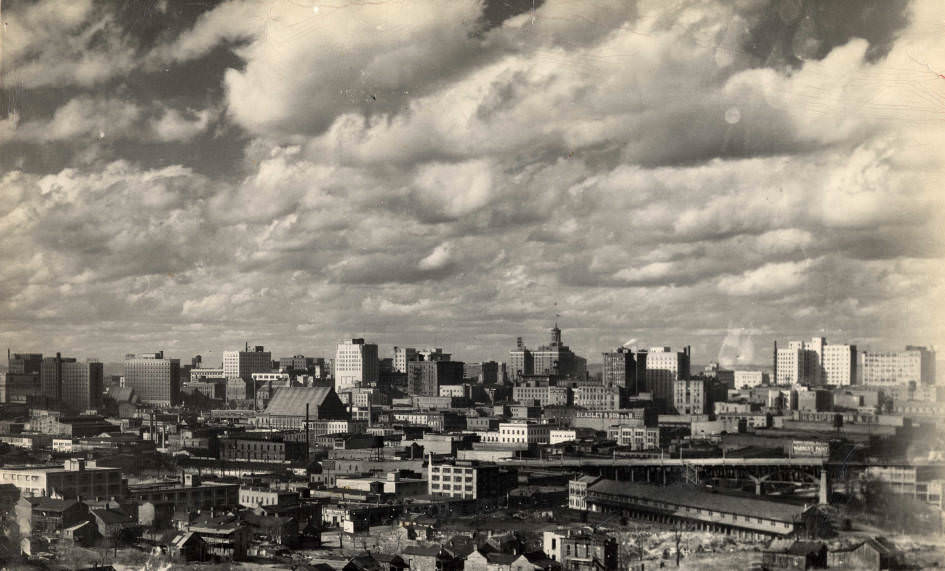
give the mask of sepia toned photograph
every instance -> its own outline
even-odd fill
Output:
[[[573,571],[884,569],[945,569],[945,383],[938,381],[938,349],[945,341],[945,0],[0,0],[0,348],[0,570]]]

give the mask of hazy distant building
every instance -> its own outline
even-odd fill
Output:
[[[910,383],[931,385],[935,383],[935,351],[929,348],[914,346],[907,346],[905,351],[875,352],[866,351],[860,354],[860,364],[862,371],[862,381],[864,385],[877,386],[884,386],[901,385]]]
[[[340,342],[337,346],[334,367],[334,389],[339,392],[351,388],[378,382],[379,373],[377,344],[366,344],[364,339],[357,338]]]
[[[652,393],[654,399],[661,399],[667,406],[671,406],[674,401],[674,381],[688,379],[690,375],[690,350],[688,346],[681,352],[673,352],[670,347],[652,347],[646,353],[646,390]]]
[[[162,351],[156,353],[132,355],[127,355],[124,362],[124,369],[125,387],[131,387],[142,402],[150,404],[169,406],[179,402],[180,387],[180,364],[179,359],[165,359]]]

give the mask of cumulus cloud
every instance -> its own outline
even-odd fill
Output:
[[[208,329],[221,332],[213,343],[241,345],[247,337],[281,350],[328,351],[337,337],[355,333],[391,345],[412,331],[412,342],[469,348],[468,358],[501,358],[517,334],[536,339],[559,307],[567,342],[589,357],[630,337],[660,344],[692,344],[698,360],[738,346],[740,364],[754,353],[731,332],[750,332],[752,342],[765,347],[772,336],[831,325],[848,340],[934,342],[945,334],[927,310],[941,296],[943,199],[939,189],[945,131],[937,121],[945,51],[923,23],[945,20],[937,2],[837,3],[818,12],[806,4],[674,2],[546,2],[505,19],[487,17],[493,7],[476,2],[330,4],[233,2],[210,7],[186,31],[161,33],[133,76],[128,75],[135,33],[119,32],[107,8],[80,1],[55,14],[44,2],[11,12],[19,27],[55,37],[48,46],[14,39],[11,58],[20,63],[20,85],[63,89],[38,107],[0,118],[0,143],[23,153],[66,155],[56,168],[13,166],[0,181],[10,207],[1,217],[0,317],[39,323],[25,343],[48,337],[67,349],[82,342],[80,323],[100,322],[104,346],[120,355],[128,342],[205,349]],[[161,82],[164,72],[218,78],[219,86],[197,96]],[[154,98],[139,88],[96,89],[113,76],[154,89]],[[203,145],[222,140],[238,158],[226,162]],[[118,55],[111,70],[97,65],[105,52]],[[95,141],[118,141],[99,155]],[[132,161],[126,146],[144,148]]]
[[[28,88],[68,85],[90,86],[112,77],[129,72],[135,64],[135,49],[127,40],[107,5],[97,5],[91,0],[79,0],[65,3],[55,2],[22,3],[4,10],[3,46],[5,82],[10,85]]]

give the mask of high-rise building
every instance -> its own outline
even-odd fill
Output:
[[[43,358],[43,354],[23,353],[15,353],[11,354],[8,349],[8,372],[15,374],[39,374],[40,372]]]
[[[914,346],[907,346],[905,351],[875,352],[865,351],[860,354],[860,365],[862,372],[862,384],[873,386],[884,386],[905,385],[911,383],[918,385],[930,385],[935,383],[935,350],[930,348]]]
[[[271,356],[271,352],[265,351],[263,346],[255,346],[251,352],[247,344],[246,350],[242,351],[223,351],[223,364],[224,376],[228,378],[241,378],[245,381],[251,381],[253,373],[262,373],[271,372],[272,368]]]
[[[706,401],[705,381],[697,379],[678,380],[674,382],[674,396],[673,403],[677,413],[686,415],[697,414],[702,414],[706,412]]]
[[[533,357],[531,351],[527,349],[521,337],[517,337],[516,349],[509,351],[509,359],[507,371],[511,381],[517,381],[524,376],[532,375],[534,372],[534,366]]]
[[[357,338],[340,342],[337,346],[334,368],[334,389],[339,392],[354,387],[364,386],[378,381],[379,373],[377,344],[366,344],[364,339]]]
[[[542,346],[531,352],[534,374],[547,374],[582,379],[586,377],[586,359],[574,354],[567,345],[563,345],[561,332],[556,323],[550,331],[550,337],[549,344]]]
[[[645,354],[645,370],[647,390],[652,393],[654,399],[662,399],[666,406],[671,406],[674,401],[674,381],[688,379],[690,375],[690,350],[688,346],[681,352],[673,352],[670,347],[651,347]]]
[[[451,354],[447,353],[444,353],[442,348],[436,348],[432,349],[417,350],[417,354],[418,360],[427,361],[451,361]]]
[[[407,384],[408,393],[412,396],[439,396],[439,387],[446,385],[455,385],[463,383],[463,363],[451,361],[408,361]]]
[[[42,396],[41,371],[43,358],[42,354],[30,354],[12,353],[8,350],[8,371],[0,377],[0,402],[7,403],[26,403],[35,398]]]
[[[61,402],[71,409],[80,412],[91,409],[101,408],[104,389],[103,364],[99,362],[78,362],[72,360],[68,362],[63,362],[61,368]]]
[[[485,362],[480,362],[464,363],[464,379],[481,384],[488,385],[493,385],[497,383],[499,378],[499,364],[494,361],[487,361]]]
[[[822,359],[822,368],[825,384],[836,386],[845,386],[855,384],[857,377],[857,349],[855,345],[830,344],[823,346]]]
[[[394,351],[393,364],[394,371],[400,373],[407,373],[407,363],[409,362],[418,360],[417,350],[415,348],[394,346],[393,351]]]
[[[795,346],[794,347],[777,349],[775,365],[776,376],[775,383],[779,385],[791,385],[801,383],[804,378],[804,371],[806,371],[807,353],[802,349]]]
[[[58,352],[55,357],[47,357],[42,360],[40,379],[41,383],[43,396],[53,401],[58,402],[62,401],[62,394],[63,364],[69,364],[77,362],[75,358],[62,357]]]
[[[635,395],[643,391],[646,372],[646,352],[637,354],[625,347],[618,347],[615,351],[602,353],[602,381],[604,386],[625,389],[630,396]]]
[[[124,366],[125,387],[132,387],[142,402],[158,405],[169,406],[179,402],[180,384],[180,359],[165,359],[162,351],[155,353],[132,355],[126,355]]]
[[[791,384],[799,384],[807,386],[819,386],[827,384],[841,386],[855,384],[857,375],[856,352],[856,345],[828,344],[825,337],[814,337],[809,341],[789,341],[787,349],[775,349],[775,383],[784,385]]]

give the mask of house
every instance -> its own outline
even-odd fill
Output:
[[[264,512],[260,514],[248,509],[241,516],[243,522],[247,524],[253,537],[260,538],[282,545],[293,546],[298,542],[299,534],[298,522],[295,518],[290,516],[268,515]]]
[[[129,515],[120,509],[107,507],[108,508],[95,509],[91,510],[92,521],[95,525],[99,534],[103,537],[115,541],[125,534],[130,534],[135,532],[139,528],[137,519]]]
[[[73,544],[85,547],[91,547],[100,538],[96,527],[87,519],[72,526],[65,528],[61,531],[61,536],[65,539],[71,540]]]
[[[464,564],[464,571],[490,571],[489,562],[486,556],[477,550],[467,555]]]
[[[378,553],[373,555],[369,552],[365,552],[350,559],[343,568],[343,571],[406,571],[410,569],[404,559],[398,555]]]
[[[451,555],[439,545],[424,546],[420,545],[413,545],[405,548],[402,553],[402,557],[409,567],[411,571],[457,571],[463,569],[463,561],[455,558]]]
[[[142,527],[152,529],[164,529],[170,527],[174,514],[174,503],[170,501],[144,501],[138,508],[138,522]]]
[[[510,571],[512,564],[518,559],[519,555],[499,552],[491,552],[486,555],[489,571]]]
[[[765,568],[774,571],[784,570],[785,571],[802,570],[825,567],[827,563],[827,553],[826,546],[821,542],[796,541],[785,550],[774,550],[764,551],[762,555],[762,563]]]
[[[209,559],[208,546],[206,542],[197,534],[188,531],[177,533],[173,539],[168,543],[168,551],[172,558],[178,561],[184,562],[205,561]]]
[[[550,559],[541,551],[536,552],[525,553],[518,556],[510,565],[510,571],[550,571],[562,568],[559,563]]]
[[[223,520],[221,519],[191,524],[188,530],[198,535],[208,544],[208,555],[218,559],[234,561],[245,561],[250,540],[249,528],[240,522]]]
[[[849,546],[827,551],[827,564],[828,568],[879,570],[889,568],[895,554],[886,546],[871,538]]]
[[[379,553],[374,555],[375,560],[378,562],[380,571],[405,571],[409,570],[409,566],[401,556],[392,554]]]
[[[380,571],[380,564],[371,553],[367,552],[351,557],[341,571]]]
[[[37,498],[23,498],[18,501],[24,508],[28,506],[30,515],[31,531],[35,533],[46,534],[54,534],[89,520],[89,510],[86,504],[78,501],[69,499]]]

